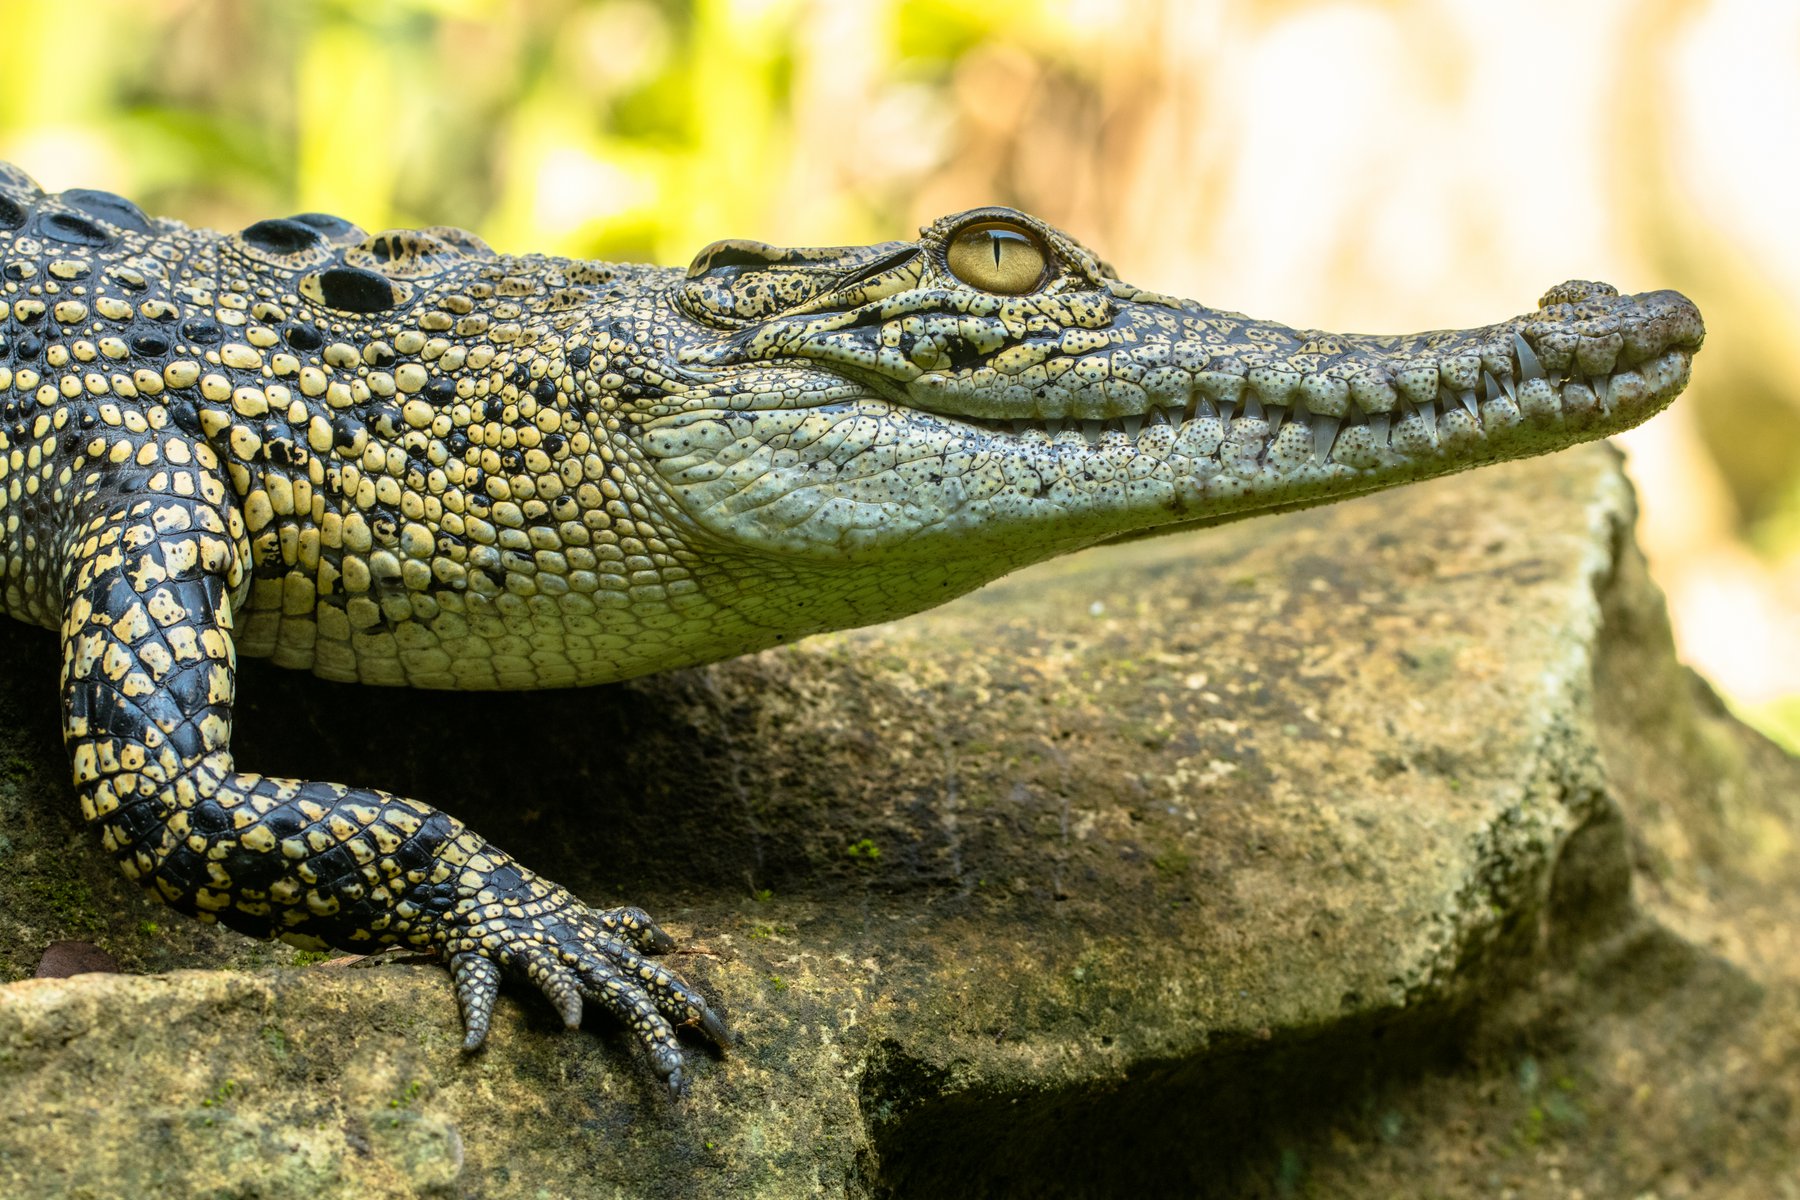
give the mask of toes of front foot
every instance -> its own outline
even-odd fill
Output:
[[[559,920],[536,919],[526,928],[498,928],[490,924],[449,958],[464,1022],[466,1050],[479,1047],[487,1034],[501,976],[509,973],[527,980],[551,1001],[569,1028],[580,1024],[585,1004],[597,1005],[622,1022],[642,1047],[655,1072],[677,1096],[686,1090],[687,1082],[677,1027],[695,1027],[722,1050],[732,1041],[728,1028],[696,989],[667,968],[644,957],[644,948],[668,948],[674,942],[639,909],[620,909],[603,912],[562,913]]]
[[[698,1028],[721,1050],[731,1042],[727,1027],[697,990],[666,967],[643,958],[627,948],[615,953],[603,955],[583,954],[573,963],[581,978],[581,994],[590,1002],[604,1008],[627,1027],[644,1050],[655,1070],[677,1090],[683,1087],[682,1050],[675,1031],[680,1027]]]
[[[496,962],[478,953],[466,952],[453,955],[449,961],[465,1032],[463,1048],[466,1052],[478,1049],[484,1042],[490,1026],[493,1007],[498,994],[501,972]]]

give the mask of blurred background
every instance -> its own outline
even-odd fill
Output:
[[[1624,441],[1645,514],[1641,535],[1672,605],[1681,650],[1753,724],[1800,749],[1800,228],[1800,7],[1743,0],[1150,0],[684,0],[81,0],[0,0],[8,85],[0,91],[0,152],[52,188],[90,185],[129,194],[151,211],[226,229],[299,209],[336,211],[366,226],[449,223],[477,230],[498,249],[683,263],[705,242],[732,235],[800,245],[905,237],[930,218],[983,202],[1014,203],[1067,228],[1139,284],[1298,325],[1385,332],[1480,324],[1529,310],[1547,287],[1571,277],[1688,291],[1708,318],[1709,341],[1686,399]]]

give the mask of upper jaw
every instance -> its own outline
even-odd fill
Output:
[[[1433,408],[1440,413],[1506,398],[1526,416],[1586,416],[1634,400],[1645,376],[1655,392],[1661,379],[1699,348],[1705,332],[1697,309],[1684,297],[1669,290],[1624,297],[1608,285],[1573,281],[1550,289],[1535,312],[1487,327],[1388,337],[1299,330],[1136,292],[1103,328],[1066,330],[1059,339],[1025,340],[965,369],[913,362],[885,372],[902,384],[907,401],[928,412],[983,420],[1045,424],[1193,418],[1199,416],[1316,416],[1357,421]]]
[[[1486,327],[1398,336],[1345,335],[1296,329],[1149,293],[1108,279],[1093,291],[1027,298],[980,297],[944,312],[926,292],[900,293],[845,310],[768,323],[754,334],[772,354],[763,369],[807,362],[913,409],[1031,442],[1079,437],[1096,446],[1110,434],[1153,447],[1174,432],[1205,439],[1210,429],[1227,438],[1243,419],[1266,423],[1259,453],[1307,454],[1322,467],[1377,468],[1466,446],[1476,458],[1483,442],[1523,439],[1550,444],[1606,435],[1642,421],[1680,393],[1705,332],[1694,304],[1671,290],[1624,296],[1609,285],[1575,280],[1550,289],[1534,312]],[[748,366],[743,339],[697,357]],[[835,387],[810,401],[825,404],[845,395]],[[771,405],[793,402],[765,391]]]
[[[1312,426],[1324,458],[1340,426],[1384,428],[1419,420],[1431,434],[1446,420],[1454,437],[1464,417],[1480,432],[1490,423],[1630,424],[1679,391],[1705,332],[1697,309],[1674,291],[1624,296],[1608,284],[1572,280],[1546,292],[1535,312],[1485,327],[1385,337],[1298,330],[1150,292],[1122,282],[1090,252],[1047,224],[1008,209],[982,209],[945,218],[924,229],[918,242],[800,252],[737,242],[704,250],[677,295],[678,304],[709,334],[682,348],[677,358],[697,387],[689,399],[731,388],[730,375],[809,367],[918,411],[1020,433],[1075,425],[1094,439],[1111,428],[1132,437],[1144,425],[1266,417],[1273,430],[1292,418]],[[999,220],[1028,234],[1050,264],[1038,286],[1015,295],[971,285],[956,277],[946,249],[958,232]],[[780,406],[785,400],[763,389],[747,406]]]

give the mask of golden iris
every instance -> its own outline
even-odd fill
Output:
[[[1035,290],[1043,281],[1048,264],[1047,254],[1035,235],[1019,226],[1003,222],[979,222],[959,230],[948,244],[945,254],[947,267],[962,282],[991,293],[1017,295]]]

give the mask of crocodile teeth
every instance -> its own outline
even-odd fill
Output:
[[[1427,403],[1417,406],[1416,412],[1422,421],[1431,440],[1435,444],[1437,440],[1437,424],[1438,414],[1434,404]]]
[[[1545,376],[1544,368],[1536,355],[1520,334],[1515,332],[1511,335],[1520,364],[1520,378],[1528,380]]]
[[[1144,417],[1140,415],[1124,416],[1119,419],[1125,436],[1133,440],[1137,438],[1144,422]]]
[[[1501,387],[1493,373],[1484,372],[1483,377],[1485,388],[1485,401],[1492,401],[1499,398],[1501,394]],[[1509,380],[1505,392],[1511,399],[1513,390]]]
[[[1262,420],[1265,416],[1263,406],[1261,402],[1255,394],[1245,396],[1243,414],[1244,418]]]
[[[1104,430],[1104,422],[1095,419],[1081,421],[1083,435],[1090,444],[1098,445]]]
[[[1369,426],[1372,435],[1377,445],[1385,447],[1389,440],[1391,414],[1385,413],[1375,413],[1369,415]]]
[[[1032,428],[1031,422],[1024,420],[1019,420],[1015,419],[1011,423],[1012,432],[1016,435],[1022,435],[1028,430]]]
[[[1340,418],[1321,415],[1314,415],[1312,426],[1314,459],[1322,463],[1328,461],[1330,452],[1335,442],[1340,424]]]
[[[1220,419],[1228,425],[1232,419],[1235,403],[1236,402],[1222,398],[1218,403],[1218,412]]]
[[[1044,421],[1044,429],[1052,438],[1061,432],[1064,425],[1064,420],[1060,418],[1046,418]]]
[[[1597,397],[1595,388],[1578,380],[1571,380],[1563,385],[1560,391],[1560,409],[1566,416],[1585,417],[1591,414],[1598,408],[1604,411],[1605,401]],[[1611,378],[1604,378],[1596,381],[1601,392],[1610,394]]]
[[[1473,390],[1464,390],[1458,397],[1463,407],[1470,415],[1479,421],[1479,408]]]

